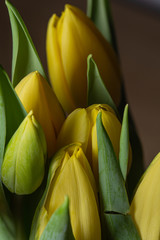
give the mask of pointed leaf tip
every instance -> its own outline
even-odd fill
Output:
[[[88,93],[88,105],[97,104],[107,104],[114,109],[114,110],[118,117],[118,112],[117,108],[108,91],[101,77],[97,66],[91,55],[89,55],[87,59],[87,75]],[[100,93],[102,94],[99,94]]]
[[[134,238],[132,239],[140,240],[139,234],[129,213],[130,208],[127,195],[123,178],[119,165],[117,160],[110,140],[107,133],[103,127],[102,118],[102,113],[99,113],[96,120],[97,128],[98,155],[99,171],[99,184],[100,198],[100,202],[102,225],[102,236],[104,236],[104,240],[107,236],[111,239],[117,240],[121,239],[125,240]]]
[[[55,239],[62,240],[74,240],[74,236],[73,235],[70,221],[69,210],[69,199],[70,198],[66,197],[63,204],[54,212],[49,221],[42,234],[40,238],[40,240],[46,240],[50,239],[57,240]]]
[[[0,118],[1,116],[0,122],[1,120],[1,125],[5,126],[5,130],[3,127],[3,132],[6,131],[6,132],[4,135],[3,140],[1,143],[1,145],[4,140],[5,144],[9,141],[10,138],[17,129],[19,125],[25,117],[27,115],[26,111],[23,106],[16,93],[12,86],[8,76],[2,66],[0,66],[0,99],[1,103],[0,107],[2,108],[0,112],[1,114]],[[3,133],[1,136],[2,137]]]
[[[120,139],[120,146],[119,159],[121,171],[123,176],[124,180],[126,180],[128,167],[129,153],[129,131],[128,114],[128,104],[126,104],[124,111],[122,125]]]
[[[100,1],[94,0],[87,0],[87,14],[91,19],[102,34],[106,39],[113,47],[116,52],[118,52],[117,50],[117,46],[115,34],[114,28],[111,11],[110,5],[110,1],[108,0],[98,0]]]
[[[8,9],[10,20],[12,33],[13,43],[12,67],[12,82],[14,87],[18,84],[21,79],[31,72],[38,70],[46,79],[46,76],[41,62],[35,47],[27,29],[19,13],[15,7],[8,1],[6,0],[5,3]]]
[[[96,123],[97,127],[97,131],[98,153],[99,175],[99,180],[100,196],[103,212],[112,212],[125,214],[129,212],[129,204],[124,182],[118,161],[115,154],[112,144],[108,135],[103,125],[101,117],[102,115],[100,112],[97,117]]]

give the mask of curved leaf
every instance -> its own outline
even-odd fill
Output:
[[[2,70],[0,67],[0,177],[1,175],[1,167],[3,159],[4,150],[5,146],[6,134],[6,121],[5,110],[5,106],[3,94],[3,89],[1,84],[3,79],[1,79],[2,77],[3,76],[1,70]]]
[[[87,0],[87,14],[95,24],[102,34],[108,41],[113,47],[116,52],[117,52],[117,47],[115,34],[114,30],[112,17],[111,13],[109,0]]]
[[[36,70],[39,72],[46,78],[46,76],[41,63],[37,52],[31,38],[25,25],[20,15],[15,7],[8,1],[4,2],[6,3],[8,9],[11,25],[13,41],[13,46],[12,67],[12,82],[14,87],[18,84],[21,79],[31,72]]]
[[[4,191],[2,186],[2,182],[0,180],[0,239],[6,240],[10,239],[11,240],[16,240],[16,229],[9,209],[8,204],[5,197]]]
[[[119,161],[121,170],[124,180],[126,181],[128,165],[129,153],[129,133],[128,116],[128,104],[127,104],[124,111],[122,125],[120,139],[120,144]]]
[[[1,215],[0,218],[0,239],[7,240],[16,240],[16,238],[15,234],[11,232],[11,231],[8,227],[4,221],[5,220],[1,218]]]
[[[40,238],[40,240],[50,240],[48,239],[57,240],[74,240],[74,236],[73,235],[71,226],[70,222],[69,209],[69,200],[67,196],[63,204],[54,212],[49,221],[42,234]]]
[[[129,204],[127,194],[125,187],[125,183],[121,172],[120,167],[113,148],[112,144],[106,131],[102,123],[101,117],[101,113],[99,113],[97,117],[96,123],[97,129],[98,154],[99,174],[99,185],[101,198],[102,208],[104,213],[111,212],[125,214],[129,213]]]
[[[104,128],[102,123],[101,116],[100,112],[97,117],[97,122],[96,120],[97,128],[98,155],[99,173],[99,178],[100,200],[101,215],[102,223],[102,239],[106,239],[106,235],[110,240],[131,240],[129,239],[141,240],[138,232],[129,213],[130,208],[128,200],[127,192],[126,192],[124,180],[117,160],[110,140],[107,133]]]
[[[92,57],[92,55],[89,55],[87,59],[87,72],[88,90],[88,105],[95,104],[107,104],[114,109],[118,116],[118,112],[116,106],[111,97],[105,85],[104,84],[99,72],[98,68]]]
[[[6,73],[2,67],[0,66],[0,116],[0,128],[1,132],[0,137],[0,147],[1,151],[0,155],[2,159],[3,155],[3,152],[5,144],[7,144],[13,134],[17,129],[20,124],[27,114],[27,113],[17,95],[11,84],[7,74]]]

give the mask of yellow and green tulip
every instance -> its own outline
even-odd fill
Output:
[[[26,116],[26,117],[21,124],[10,140],[6,148],[2,165],[1,173],[3,182],[6,187],[12,192],[18,194],[29,194],[36,190],[40,185],[42,181],[44,176],[46,155],[47,151],[46,146],[46,142],[44,134],[42,128],[35,118],[32,111]]]
[[[90,167],[87,159],[83,152],[80,144],[74,144],[64,148],[57,153],[52,160],[50,167],[48,181],[45,194],[39,207],[38,206],[39,211],[38,216],[35,216],[36,223],[37,224],[33,223],[33,232],[36,226],[35,239],[39,239],[53,213],[61,206],[64,200],[67,195],[70,203],[69,208],[72,229],[74,236],[76,240],[91,240],[95,239],[100,240],[101,238],[101,231],[99,215],[98,206],[97,204],[98,200],[95,181]]]
[[[120,103],[121,93],[121,75],[119,67],[119,63],[116,55],[110,44],[105,39],[92,22],[80,9],[67,4],[60,18],[54,14],[49,21],[47,33],[46,47],[49,73],[52,85],[56,95],[65,111],[69,113],[77,107],[87,107],[87,58],[89,54],[92,54],[93,58],[97,64],[101,76],[105,84],[113,99],[117,105]]]
[[[119,145],[121,129],[121,124],[112,108],[105,104],[96,104],[86,108],[80,108],[75,110],[68,116],[63,125],[57,139],[57,149],[71,143],[77,142],[81,143],[84,151],[89,161],[95,177],[98,181],[98,152],[97,141],[96,122],[96,118],[99,112],[102,112],[102,121],[112,143],[117,159],[119,159]],[[129,162],[131,163],[131,149],[130,152],[130,158]]]
[[[31,110],[33,110],[35,116],[41,125],[44,131],[47,143],[47,149],[48,155],[50,158],[53,154],[55,150],[55,144],[56,138],[63,122],[65,118],[64,114],[60,105],[54,93],[51,88],[41,74],[36,71],[31,73],[21,80],[15,89],[19,97],[27,112]]]

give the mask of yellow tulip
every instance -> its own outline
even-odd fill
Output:
[[[135,193],[133,200],[131,204],[131,214],[134,220],[141,235],[142,240],[159,240],[160,238],[160,189],[159,185],[160,169],[160,152],[155,158],[149,167],[144,174]]]
[[[81,108],[75,110],[68,116],[63,125],[57,139],[57,147],[58,149],[68,144],[76,142],[81,142],[83,149],[86,154],[87,158],[89,161],[95,177],[98,183],[98,152],[97,139],[96,122],[96,118],[99,112],[102,112],[102,121],[105,128],[109,136],[113,146],[117,159],[119,158],[119,145],[121,128],[121,124],[117,118],[112,108],[105,104],[95,104],[85,109]],[[131,153],[129,162],[131,162]]]
[[[36,216],[37,221],[35,226],[33,223],[34,229],[36,225],[36,235],[34,239],[39,239],[42,233],[50,218],[57,208],[64,202],[65,196],[69,196],[69,203],[70,201],[69,209],[73,233],[76,240],[94,240],[92,239],[101,240],[101,231],[99,215],[97,203],[98,202],[97,197],[95,180],[87,159],[84,154],[80,144],[73,144],[62,149],[56,154],[52,160],[50,167],[49,173],[49,177],[47,185],[48,188],[46,193],[43,197],[43,202],[40,209],[37,218]]]
[[[35,116],[41,125],[44,131],[47,143],[47,147],[48,157],[52,156],[55,150],[55,144],[56,138],[63,122],[65,118],[61,107],[55,95],[45,79],[43,78],[41,74],[36,71],[29,74],[19,82],[15,89],[19,97],[27,112],[31,110],[33,110]]]
[[[52,85],[56,95],[65,111],[70,112],[78,107],[86,107],[87,99],[87,55],[92,54],[93,58],[97,64],[101,76],[105,84],[113,99],[117,105],[120,103],[121,91],[121,76],[119,68],[119,63],[115,54],[111,46],[104,38],[92,22],[82,11],[77,8],[67,4],[65,10],[59,18],[54,14],[49,21],[47,32],[46,46],[48,65],[49,73]]]
[[[35,118],[32,111],[30,111],[10,140],[6,148],[1,170],[2,180],[5,186],[12,192],[18,194],[29,194],[36,190],[40,185],[43,179],[45,170],[45,166],[46,154],[47,150],[45,137],[42,129],[40,125]]]

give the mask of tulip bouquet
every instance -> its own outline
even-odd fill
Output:
[[[156,196],[159,191],[157,181],[160,170],[159,165],[160,155],[157,156],[138,184],[140,177],[143,172],[142,150],[126,101],[114,31],[109,4],[107,0],[102,1],[88,0],[87,5],[87,15],[76,7],[67,4],[60,18],[55,14],[50,18],[47,29],[46,44],[49,78],[46,75],[34,45],[26,27],[18,11],[10,2],[6,0],[6,5],[8,9],[11,25],[13,39],[12,82],[4,69],[0,66],[0,239],[6,240],[22,239],[39,240],[94,240],[106,239],[121,240],[158,239],[160,233],[159,220],[159,200]],[[155,204],[151,206],[152,198],[155,200]],[[138,189],[133,194],[136,184]]]

